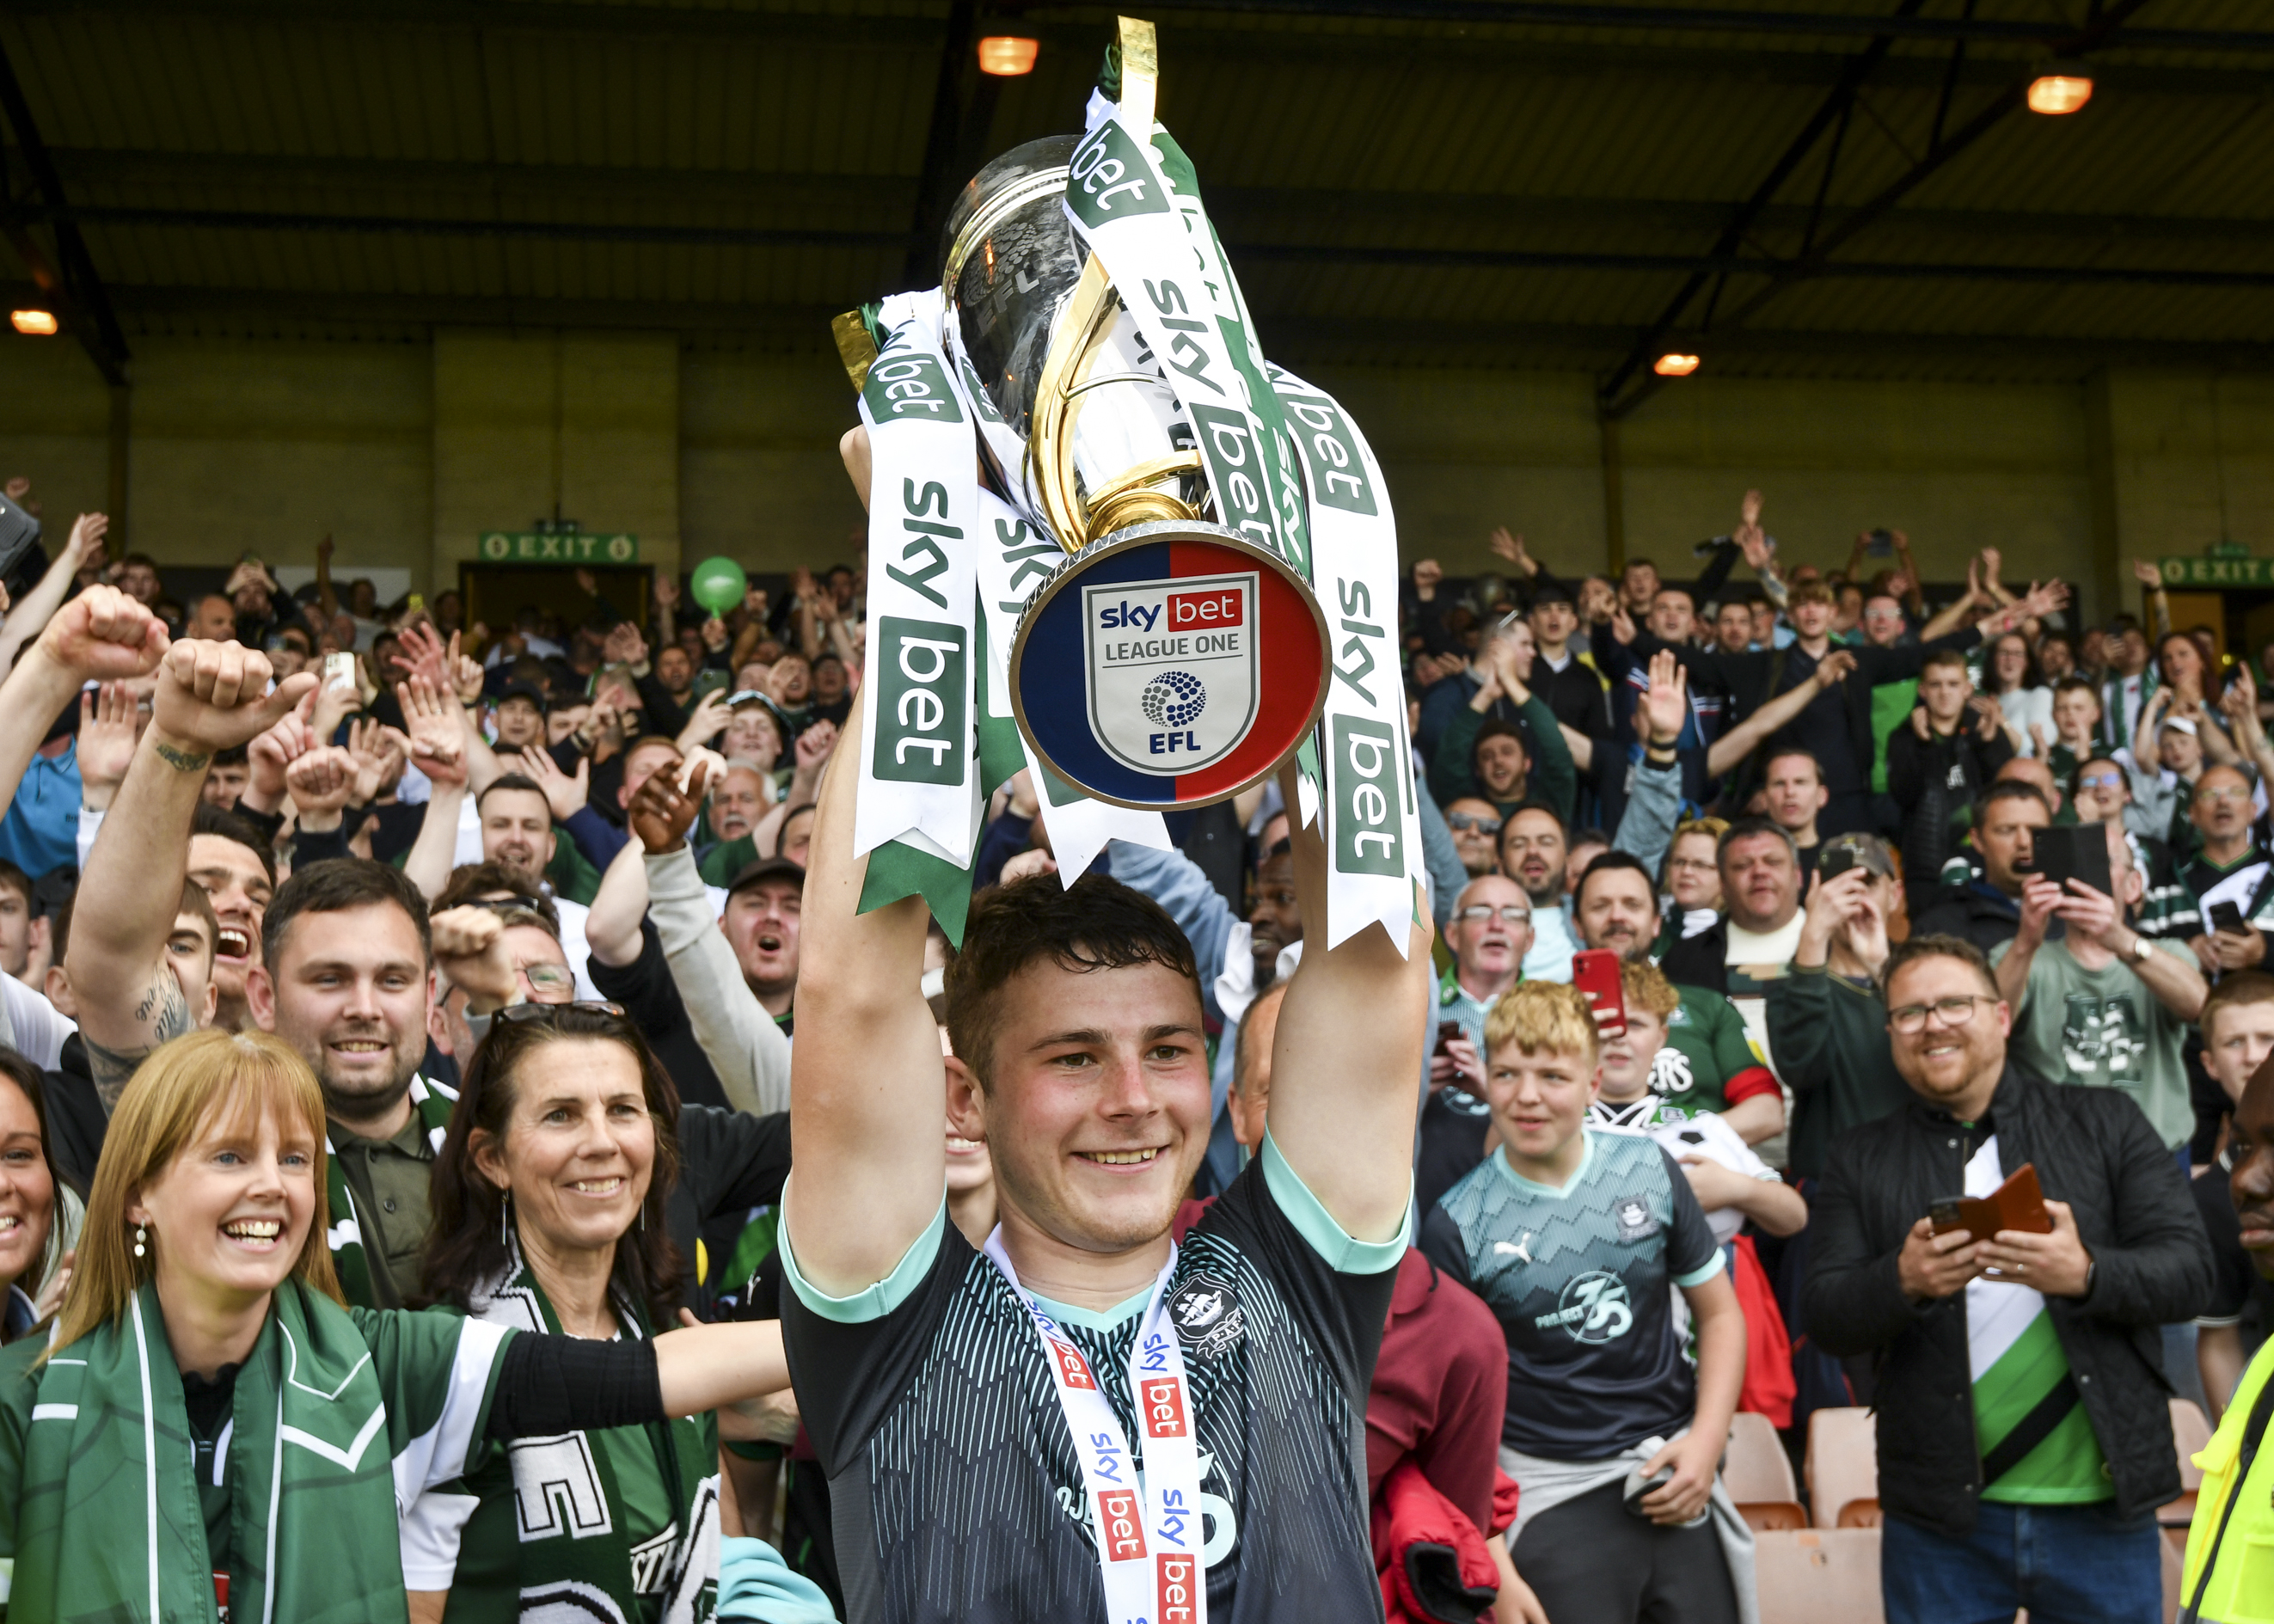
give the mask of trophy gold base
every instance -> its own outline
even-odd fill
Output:
[[[1193,521],[1165,520],[1130,525],[1081,550],[1024,609],[1013,643],[1008,686],[1018,726],[1044,768],[1086,794],[1107,803],[1159,811],[1199,807],[1228,798],[1265,778],[1308,737],[1323,707],[1330,673],[1327,621],[1307,583],[1275,553],[1226,528]]]

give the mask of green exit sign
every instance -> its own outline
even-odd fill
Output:
[[[636,564],[639,557],[639,538],[634,534],[508,532],[483,532],[478,540],[478,556],[483,562],[553,564],[575,566]]]
[[[2164,582],[2170,586],[2215,587],[2274,587],[2274,560],[2246,556],[2197,557],[2178,556],[2159,560],[2159,568]]]

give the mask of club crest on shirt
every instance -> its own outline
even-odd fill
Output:
[[[1616,1199],[1613,1207],[1613,1215],[1617,1227],[1617,1239],[1623,1243],[1642,1239],[1658,1232],[1660,1226],[1651,1212],[1646,1201],[1637,1195]]]
[[[1208,1275],[1194,1275],[1171,1296],[1168,1313],[1182,1344],[1195,1354],[1212,1358],[1219,1357],[1243,1340],[1245,1330],[1244,1314],[1232,1287]]]

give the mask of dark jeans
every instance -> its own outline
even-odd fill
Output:
[[[1626,1510],[1623,1479],[1560,1504],[1528,1522],[1510,1553],[1518,1575],[1532,1590],[1552,1624],[1736,1624],[1738,1616],[1728,1569],[1711,1520],[1690,1528],[1663,1528]]]
[[[2160,1535],[2152,1511],[2128,1518],[2117,1515],[2111,1502],[2081,1506],[2030,1506],[1983,1501],[1970,1538],[1956,1539],[1891,1515],[1885,1522],[1882,1543],[1882,1586],[1886,1624],[2009,1624],[2018,1608],[2027,1608],[2032,1624],[2158,1624],[2163,1615]]]

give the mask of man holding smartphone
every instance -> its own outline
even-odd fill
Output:
[[[2191,952],[2180,943],[2149,939],[2128,922],[2143,888],[2121,829],[2106,823],[2079,826],[2105,838],[2112,892],[2102,892],[2077,877],[2059,882],[2043,871],[2025,876],[2017,934],[1990,951],[2000,995],[2014,1010],[2014,1054],[2018,1061],[2037,1075],[2079,1084],[2121,1088],[2134,1099],[2167,1148],[2177,1151],[2193,1136],[2194,1118],[2183,1051],[2189,1025],[2199,1014],[2210,989]],[[2052,853],[2054,830],[2038,836],[2040,867]],[[2055,918],[2066,928],[2059,939],[2048,939]]]
[[[1954,936],[1919,936],[1893,949],[1885,974],[1888,1042],[1913,1102],[1834,1141],[1812,1207],[1803,1317],[1812,1341],[1836,1357],[1876,1356],[1879,1497],[1885,1515],[1881,1586],[1889,1624],[2013,1614],[2150,1623],[2164,1618],[2156,1508],[2180,1492],[2154,1328],[2199,1312],[2211,1291],[2212,1258],[2184,1181],[2165,1146],[2131,1100],[2114,1089],[2053,1086],[2010,1052],[2011,1010],[1981,950]],[[1929,1213],[1952,1195],[1987,1196],[2026,1163],[2037,1171],[2051,1233],[1936,1234]]]

